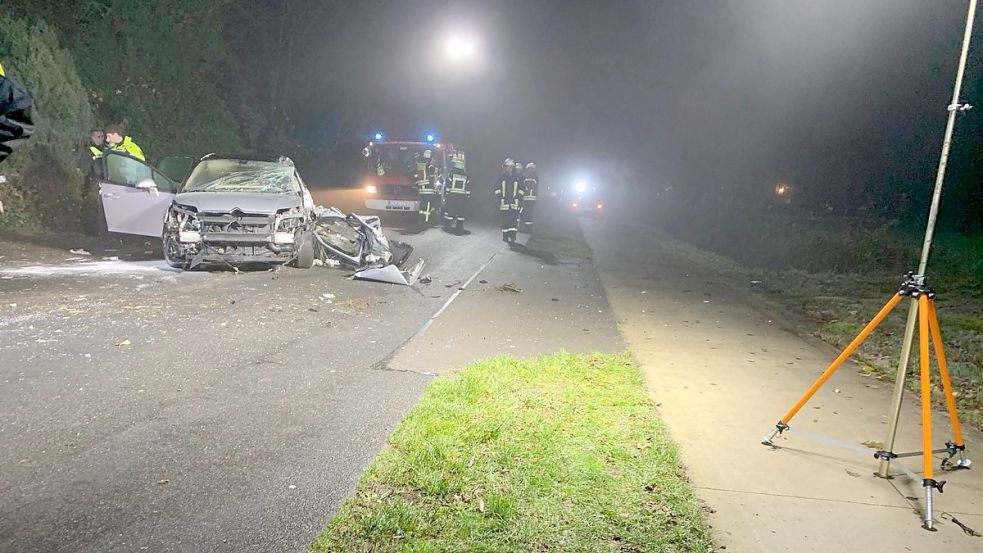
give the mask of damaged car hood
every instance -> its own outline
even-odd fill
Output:
[[[274,214],[281,210],[301,207],[303,203],[301,196],[297,194],[243,193],[217,192],[187,192],[176,195],[175,202],[182,205],[192,207],[201,212],[230,212],[236,210],[248,213]]]

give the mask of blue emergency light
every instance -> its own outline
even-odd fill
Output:
[[[383,134],[380,132],[376,132],[373,136],[374,140],[379,141],[383,140]]]
[[[427,143],[431,143],[435,142],[436,138],[435,134],[431,133],[427,133],[425,137],[425,139]]]

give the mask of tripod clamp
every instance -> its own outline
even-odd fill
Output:
[[[922,485],[926,488],[932,488],[937,489],[939,493],[943,493],[943,488],[946,482],[945,480],[939,481],[932,479],[923,479]]]
[[[927,296],[930,299],[935,299],[936,293],[928,285],[926,276],[917,274],[913,271],[909,271],[899,287],[898,295],[916,299],[923,295]]]

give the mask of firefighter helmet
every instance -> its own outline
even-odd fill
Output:
[[[515,161],[511,158],[506,158],[503,164],[504,167],[514,167],[515,165]]]

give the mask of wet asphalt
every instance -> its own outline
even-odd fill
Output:
[[[303,551],[353,489],[363,469],[383,447],[387,437],[433,377],[428,371],[393,371],[384,361],[425,324],[456,290],[455,282],[466,280],[502,246],[496,228],[475,226],[471,235],[457,238],[434,228],[421,235],[389,234],[416,247],[412,260],[424,256],[433,284],[407,287],[351,281],[346,270],[326,268],[176,273],[149,255],[142,261],[103,259],[105,251],[76,256],[63,248],[29,245],[0,258],[0,552],[213,551]]]

